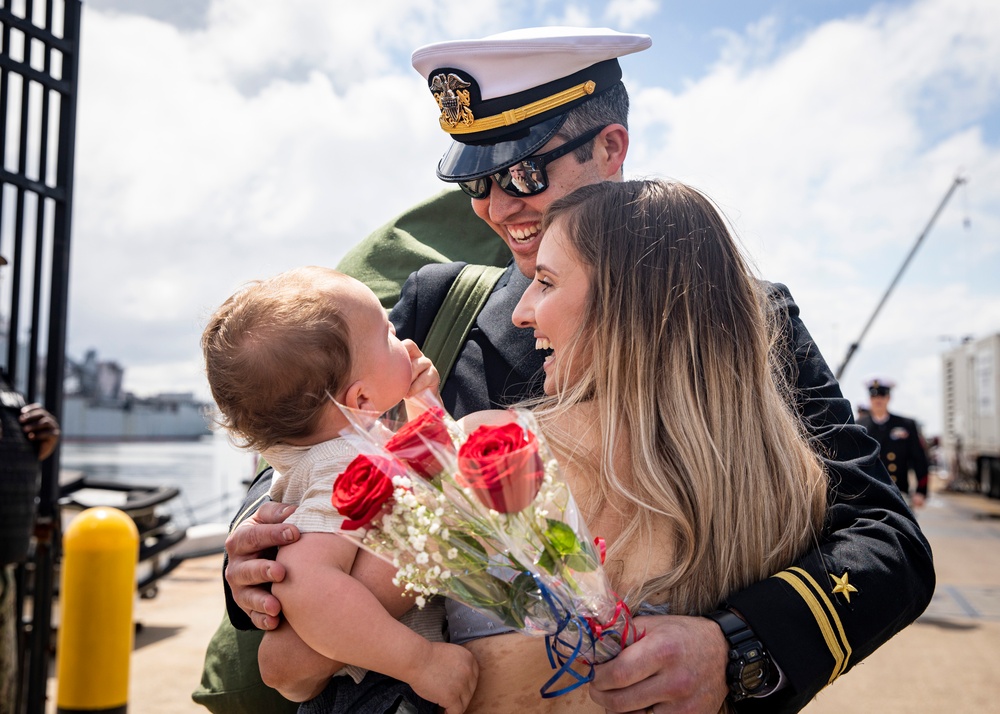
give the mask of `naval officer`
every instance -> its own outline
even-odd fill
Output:
[[[869,414],[858,421],[880,445],[880,459],[892,480],[904,495],[910,498],[914,508],[923,507],[928,491],[929,464],[925,444],[915,420],[889,412],[888,408],[894,383],[890,380],[877,378],[866,382],[870,398]],[[911,487],[910,478],[911,470],[916,477],[915,485]]]

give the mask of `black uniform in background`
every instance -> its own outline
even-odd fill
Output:
[[[913,471],[917,480],[915,492],[926,496],[928,491],[928,481],[929,465],[924,441],[914,420],[890,413],[886,421],[880,424],[869,415],[859,420],[859,424],[865,427],[868,432],[880,444],[880,460],[886,468],[892,480],[903,493],[909,495],[911,490],[909,472]]]

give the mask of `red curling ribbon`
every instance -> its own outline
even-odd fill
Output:
[[[612,617],[608,622],[603,624],[591,618],[587,617],[585,619],[595,639],[601,639],[605,631],[611,629],[617,623],[624,611],[625,617],[625,630],[621,634],[621,639],[623,648],[626,643],[634,642],[641,638],[644,633],[640,634],[636,630],[630,609],[620,598],[616,602],[616,608]]]
[[[603,567],[605,562],[606,552],[606,545],[605,540],[599,536],[594,538],[594,542],[599,551],[600,555],[600,562]]]

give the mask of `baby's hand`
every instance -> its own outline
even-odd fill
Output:
[[[425,357],[415,343],[408,339],[402,341],[408,352],[411,362],[411,384],[407,396],[412,397],[424,390],[429,389],[436,393],[440,386],[440,375],[429,358]]]
[[[409,683],[417,694],[425,700],[435,703],[444,710],[445,714],[460,714],[465,711],[475,690],[478,679],[478,664],[474,656],[462,646],[444,643],[430,643],[430,657],[419,669],[419,673],[415,679]]]

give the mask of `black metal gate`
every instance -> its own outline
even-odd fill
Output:
[[[61,419],[69,269],[81,0],[0,0],[0,235],[0,253],[10,261],[0,275],[0,364],[28,401],[40,401],[57,419]],[[22,711],[33,714],[45,711],[45,690],[49,661],[51,609],[54,565],[58,555],[59,540],[58,479],[60,456],[59,449],[43,464],[34,553],[28,564],[19,570],[20,593],[30,577],[32,602],[30,622],[23,619],[20,640],[24,675],[18,697]]]

